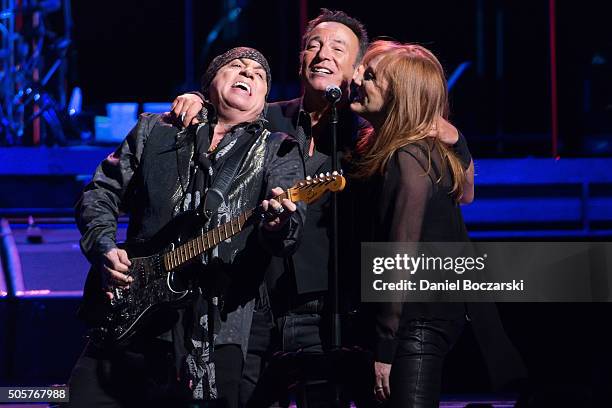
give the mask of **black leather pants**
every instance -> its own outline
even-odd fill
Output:
[[[397,351],[392,366],[390,380],[391,397],[388,406],[392,407],[413,408],[439,407],[441,377],[444,359],[462,332],[464,320],[410,320],[400,331],[400,339]]]

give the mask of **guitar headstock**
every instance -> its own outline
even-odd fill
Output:
[[[294,202],[303,201],[308,204],[309,204],[317,200],[327,191],[335,192],[342,191],[346,184],[346,178],[335,172],[333,174],[327,173],[312,177],[308,177],[304,180],[299,181],[291,188],[287,192],[290,200]]]

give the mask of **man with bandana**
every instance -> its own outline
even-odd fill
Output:
[[[74,367],[70,380],[70,406],[175,406],[195,400],[221,400],[221,406],[236,407],[238,403],[238,389],[253,313],[254,299],[258,297],[264,271],[271,255],[286,256],[295,250],[304,220],[305,206],[286,199],[279,202],[272,198],[304,177],[301,156],[295,142],[283,133],[271,133],[265,129],[262,115],[271,80],[269,65],[263,55],[251,48],[242,47],[232,49],[214,59],[202,77],[202,92],[207,102],[199,114],[199,124],[184,127],[169,115],[144,114],[117,150],[99,165],[76,206],[76,221],[82,233],[81,248],[93,266],[100,269],[103,278],[98,289],[111,298],[113,287],[129,288],[131,280],[126,274],[131,263],[125,251],[116,247],[115,236],[118,215],[124,212],[129,214],[128,241],[146,242],[178,215],[186,211],[201,209],[206,199],[218,185],[218,180],[228,176],[228,168],[237,169],[230,180],[220,205],[205,227],[212,228],[260,204],[266,217],[221,244],[201,258],[202,265],[195,265],[206,283],[200,286],[200,295],[184,308],[164,313],[124,350],[109,349],[90,342]],[[81,314],[87,319],[87,309],[82,309]]]

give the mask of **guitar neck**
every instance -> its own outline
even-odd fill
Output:
[[[253,208],[246,211],[231,220],[212,229],[195,238],[194,238],[162,255],[163,265],[168,272],[178,267],[186,264],[207,251],[215,247],[222,242],[241,232],[250,217],[257,211]],[[292,188],[274,198],[280,200],[287,198],[291,199],[291,193]]]

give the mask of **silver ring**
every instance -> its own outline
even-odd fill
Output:
[[[284,212],[284,208],[281,206],[279,207],[274,209],[275,214],[278,215],[282,214]]]
[[[187,112],[185,111],[180,114],[180,118],[181,122],[184,122],[184,118],[185,118]]]
[[[374,388],[376,389],[374,390],[378,391],[383,390],[383,386],[378,386]]]

